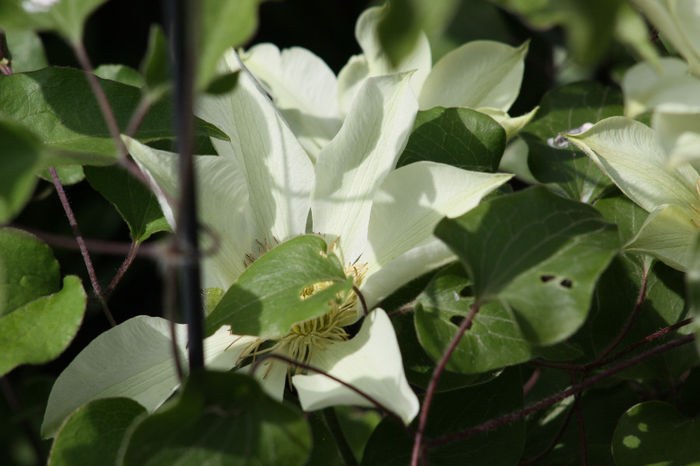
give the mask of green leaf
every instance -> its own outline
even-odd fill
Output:
[[[380,44],[390,63],[396,67],[412,52],[421,33],[424,17],[421,13],[423,1],[419,0],[389,0],[377,27],[377,32]]]
[[[697,440],[700,436],[700,423],[695,419],[689,419],[680,414],[671,404],[659,401],[647,401],[631,407],[620,419],[614,433],[612,444],[612,450],[615,461],[618,466],[628,466],[644,464],[665,465],[688,465],[700,463],[700,444]]]
[[[141,88],[144,84],[144,79],[138,71],[125,65],[117,64],[104,64],[99,66],[95,69],[94,74],[101,78],[119,82],[128,85]]]
[[[30,234],[23,231],[11,228],[0,228],[0,317],[10,313],[30,302],[38,298],[58,291],[60,283],[59,265],[49,247],[37,238]]]
[[[161,28],[157,25],[152,25],[150,31],[147,51],[140,68],[145,80],[145,84],[149,91],[158,95],[169,87],[170,80],[169,69],[168,44]]]
[[[604,118],[622,114],[622,96],[619,91],[593,82],[585,82],[568,85],[549,92],[544,96],[535,119],[526,126],[521,134],[529,146],[529,167],[532,173],[539,182],[556,185],[570,198],[584,202],[591,202],[612,184],[606,175],[587,156],[565,141],[559,134],[578,128],[587,123],[594,123]]]
[[[63,185],[70,185],[77,184],[85,178],[85,174],[82,165],[60,165],[54,167],[59,179]],[[49,169],[47,168],[38,173],[40,177],[52,183],[52,178]]]
[[[239,46],[248,40],[256,30],[258,21],[257,14],[259,0],[206,0],[199,2],[201,10],[201,35],[200,40],[201,48],[198,55],[198,67],[197,86],[200,90],[206,88],[215,76],[218,63],[224,52],[230,48]]]
[[[482,203],[476,208],[456,219],[444,219],[436,228],[435,235],[446,243],[461,259],[474,283],[474,296],[482,302],[497,300],[512,312],[524,337],[530,342],[540,345],[554,344],[566,338],[579,328],[587,316],[593,290],[598,277],[618,250],[617,232],[614,226],[604,221],[601,215],[592,207],[556,196],[543,187],[534,187],[517,193],[498,197]]]
[[[618,192],[614,192],[601,198],[595,202],[594,206],[603,216],[608,221],[617,225],[620,239],[620,244],[624,244],[634,237],[644,223],[648,216],[647,212],[625,196]]]
[[[428,110],[418,112],[412,133],[397,166],[401,166],[421,160],[429,160],[471,170],[492,172],[497,170],[502,155],[505,149],[506,135],[501,125],[482,113],[466,108],[448,108],[436,107]]]
[[[232,373],[202,372],[193,375],[188,379],[180,396],[164,409],[140,422],[133,430],[119,460],[125,466],[135,465],[208,464],[247,465],[303,465],[311,447],[310,429],[297,409],[277,402],[265,395],[254,380],[244,375]]]
[[[2,141],[2,150],[0,150],[0,224],[8,222],[17,215],[29,200],[34,190],[36,183],[34,172],[40,161],[42,155],[39,141],[31,132],[14,123],[0,120],[0,141]]]
[[[54,294],[42,297],[28,303],[0,319],[0,346],[3,350],[0,354],[0,376],[22,364],[41,364],[52,360],[62,353],[72,340],[81,324],[86,304],[86,295],[79,278],[75,276],[66,276],[64,280],[62,290]]]
[[[686,275],[686,292],[690,313],[695,317],[696,321],[694,326],[696,334],[696,348],[700,354],[700,324],[697,323],[700,322],[700,234],[695,239],[693,246],[690,265]]]
[[[38,35],[32,31],[24,30],[19,30],[15,31],[10,31],[6,32],[6,39],[8,48],[11,54],[11,65],[14,73],[33,71],[48,66],[42,42]]]
[[[523,337],[518,325],[506,308],[495,301],[484,305],[476,316],[473,326],[462,337],[448,363],[446,369],[467,374],[475,374],[516,364],[530,359],[532,355],[531,346]],[[433,360],[439,360],[451,343],[462,321],[467,315],[474,300],[471,294],[471,283],[464,273],[464,268],[457,264],[440,272],[417,299],[417,304],[414,316],[416,329],[420,343]]]
[[[170,228],[153,193],[138,180],[137,180],[121,167],[111,166],[109,167],[86,167],[85,171],[89,182],[93,188],[100,192],[107,200],[111,202],[128,225],[133,240],[137,242],[143,242],[156,232],[169,231]]]
[[[136,418],[146,413],[145,409],[135,401],[125,398],[108,398],[93,401],[77,409],[66,421],[62,426],[53,444],[48,462],[50,466],[67,466],[79,464],[85,466],[102,466],[106,464],[116,464],[117,453],[128,428]]]
[[[436,394],[432,403],[425,432],[426,438],[430,439],[472,427],[489,420],[516,410],[522,406],[522,383],[520,379],[519,370],[508,370],[502,375],[489,383]],[[476,466],[487,465],[516,464],[521,454],[525,438],[524,421],[518,420],[512,423],[444,445],[429,448],[430,466],[450,466],[467,464]],[[413,441],[413,435],[391,419],[384,419],[375,430],[366,447],[362,463],[363,466],[402,466],[409,464]]]
[[[221,325],[230,324],[232,333],[240,335],[254,335],[266,338],[279,338],[285,335],[294,324],[322,315],[330,310],[330,302],[347,293],[353,286],[353,280],[346,278],[343,268],[336,256],[328,251],[325,241],[317,236],[307,235],[294,238],[274,248],[251,264],[225,294],[217,306],[207,319],[207,334],[212,335]],[[306,289],[322,282],[334,282],[304,299],[301,293]]]
[[[0,117],[18,122],[37,134],[44,143],[54,149],[70,151],[74,154],[53,154],[53,159],[45,161],[45,166],[77,163],[106,165],[115,161],[116,149],[93,94],[83,72],[75,69],[53,67],[33,72],[0,77]],[[132,114],[141,98],[140,89],[114,81],[98,79],[113,109],[119,127],[125,129]],[[135,137],[142,141],[150,141],[172,137],[172,110],[169,102],[164,100],[154,105],[146,115]],[[227,138],[212,125],[198,120],[198,130],[207,132],[214,137]]]
[[[0,6],[0,22],[5,30],[28,29],[47,31],[57,31],[69,42],[74,45],[81,41],[85,19],[99,6],[106,0],[56,0],[52,1],[30,0],[4,0]]]

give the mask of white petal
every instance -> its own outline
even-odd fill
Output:
[[[417,109],[415,98],[407,82],[408,74],[368,78],[363,84],[339,133],[322,151],[316,164],[316,183],[312,197],[313,231],[340,237],[340,245],[346,262],[351,262],[364,252],[371,206],[374,195],[404,149],[414,121]]]
[[[203,261],[203,282],[205,288],[215,287],[227,290],[245,268],[244,262],[246,254],[257,252],[258,247],[256,240],[265,241],[265,235],[255,229],[255,222],[249,207],[249,197],[245,174],[232,158],[209,156],[197,156],[195,160],[199,218],[217,237],[217,246],[215,254],[205,255]],[[177,198],[177,155],[167,152],[153,149],[134,140],[127,140],[127,147],[132,156],[157,184],[159,188],[173,199]],[[211,242],[206,242],[202,248],[212,248]],[[208,238],[206,234],[201,235],[203,242]],[[161,196],[161,206],[167,205]]]
[[[411,51],[394,67],[383,49],[379,40],[378,29],[379,22],[385,11],[386,6],[369,8],[363,12],[357,21],[355,31],[356,38],[362,49],[367,60],[370,76],[379,76],[397,72],[414,71],[410,79],[410,85],[416,95],[418,95],[431,68],[431,55],[430,46],[424,33],[420,33]]]
[[[692,250],[698,231],[698,226],[688,216],[684,209],[674,205],[663,206],[651,213],[634,238],[625,246],[626,250],[645,253],[656,257],[670,266],[682,271],[688,270],[692,256]]]
[[[648,63],[640,63],[633,66],[625,73],[622,83],[622,87],[625,100],[625,114],[630,117],[634,117],[661,104],[670,103],[678,103],[690,105],[700,105],[700,79],[690,74],[687,64],[683,61],[673,57],[664,57],[659,59],[658,67]]]
[[[364,55],[356,55],[351,57],[344,67],[341,70],[338,75],[338,101],[340,110],[342,115],[346,115],[349,111],[353,101],[365,79],[369,76],[369,66]]]
[[[164,318],[137,316],[101,334],[85,347],[58,377],[50,393],[42,426],[42,434],[45,438],[54,436],[64,419],[80,406],[92,400],[110,397],[126,397],[135,400],[149,411],[153,411],[165,401],[179,385],[173,360],[173,352],[169,323]],[[175,324],[180,358],[185,366],[187,361],[185,354],[186,325]]]
[[[657,139],[653,130],[643,124],[625,117],[612,117],[601,121],[585,132],[566,137],[593,159],[611,179],[629,198],[649,212],[665,204],[674,204],[682,206],[690,212],[697,200],[697,196],[695,185],[698,179],[698,173],[690,166],[678,167],[669,172],[666,168],[666,156]]]
[[[498,109],[481,107],[476,110],[491,117],[503,127],[506,132],[506,140],[509,141],[514,137],[532,120],[539,108],[540,107],[536,107],[528,113],[516,117],[512,117],[505,111]]]
[[[320,369],[355,387],[376,400],[396,414],[407,424],[415,417],[419,409],[418,399],[409,386],[405,377],[401,356],[395,334],[390,320],[383,310],[375,308],[364,321],[358,334],[350,340],[344,342],[332,343],[324,350],[312,355],[311,365]],[[336,405],[356,405],[373,407],[372,403],[348,388],[320,374],[296,375],[291,379],[297,391],[303,410],[310,411]]]
[[[394,291],[413,280],[430,271],[456,260],[454,253],[441,241],[433,237],[419,246],[415,247],[386,263],[364,280],[360,288],[369,310]]]
[[[286,377],[288,369],[288,365],[278,360],[269,359],[264,361],[257,367],[255,372],[251,375],[259,382],[261,387],[266,394],[279,401],[283,399]],[[240,371],[249,375],[253,365],[248,365],[240,369]]]
[[[693,58],[697,55],[684,33],[684,27],[676,20],[683,19],[676,16],[676,12],[672,12],[673,5],[681,2],[662,0],[633,0],[633,2],[642,12],[646,17],[666,39],[670,41],[674,48],[682,55],[693,64],[696,72],[700,72],[698,60]],[[691,14],[688,20],[693,21],[697,21],[697,14]]]
[[[309,206],[310,187],[313,183],[313,166],[307,155],[268,98],[260,92],[249,75],[242,71],[234,92],[220,96],[207,96],[202,99],[198,109],[200,117],[214,124],[229,136],[230,141],[211,139],[220,157],[230,158],[246,179],[244,188],[249,194],[249,207],[254,225],[251,230],[257,232],[257,240],[272,242],[274,237],[281,241],[304,232]]]
[[[301,143],[314,160],[322,147],[330,141],[337,132],[341,125],[336,78],[332,71],[323,60],[304,48],[296,47],[285,49],[281,52],[274,44],[260,44],[252,48],[242,56],[245,65],[268,89],[274,100],[275,104]]]
[[[227,325],[222,327],[212,335],[204,339],[203,343],[204,347],[205,362],[205,366],[210,369],[224,371],[232,369],[239,361],[240,355],[244,351],[259,338],[250,336],[242,336],[231,334],[230,327]]]
[[[455,217],[463,214],[478,205],[484,196],[509,180],[513,176],[509,174],[495,174],[469,171],[448,165],[426,161],[421,161],[398,168],[389,174],[375,197],[370,216],[368,239],[375,263],[370,263],[369,276],[381,267],[408,251],[433,238],[433,231],[436,225],[444,216]]]
[[[696,74],[700,72],[700,2],[697,0],[677,0],[669,3],[672,13],[685,44],[676,46],[678,50],[689,63]],[[667,34],[665,30],[661,33]]]
[[[472,41],[450,52],[436,63],[426,80],[419,97],[419,103],[422,110],[437,106],[450,107],[468,107],[472,108],[489,107],[507,111],[516,99],[520,89],[524,67],[524,59],[528,49],[528,42],[516,48],[495,41]]]
[[[682,104],[665,104],[658,107],[652,116],[652,127],[657,133],[661,145],[668,154],[669,164],[673,166],[678,166],[684,163],[700,159],[700,107],[693,107]]]

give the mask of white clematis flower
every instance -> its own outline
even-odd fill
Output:
[[[312,159],[316,160],[320,151],[334,136],[363,83],[370,77],[399,72],[413,72],[408,82],[418,98],[421,111],[438,106],[473,108],[492,117],[504,127],[509,139],[531,120],[536,110],[515,118],[509,116],[507,112],[517,97],[521,84],[528,44],[515,48],[495,41],[473,41],[453,50],[431,67],[430,47],[425,34],[420,33],[413,50],[394,68],[380,45],[377,29],[384,10],[380,6],[366,9],[357,21],[355,34],[364,54],[352,56],[337,77],[321,59],[306,49],[295,47],[281,51],[271,43],[259,44],[241,54],[242,61],[267,90]]]
[[[638,232],[626,245],[625,249],[653,255],[672,267],[685,271],[690,263],[692,245],[700,227],[700,176],[694,167],[684,164],[669,169],[665,151],[656,132],[644,124],[625,117],[610,117],[599,122],[586,131],[575,135],[565,135],[568,139],[592,158],[624,194],[650,214]]]
[[[204,286],[228,290],[249,264],[276,243],[313,231],[335,242],[335,250],[371,308],[406,282],[456,258],[431,232],[443,215],[457,216],[476,206],[482,197],[508,180],[511,175],[478,173],[430,162],[414,163],[395,170],[395,165],[407,141],[418,107],[409,83],[410,74],[397,74],[366,79],[336,135],[320,150],[315,167],[275,107],[244,71],[235,90],[228,95],[203,97],[197,114],[228,134],[230,141],[211,140],[219,155],[195,158],[200,220],[219,237],[219,249],[203,261]],[[100,335],[78,355],[57,380],[50,396],[42,430],[49,437],[73,410],[92,399],[110,396],[129,396],[152,412],[177,388],[166,322],[161,319],[142,316],[128,321]],[[297,323],[274,347],[279,354],[300,356],[299,346],[307,345],[306,361],[373,397],[408,423],[418,413],[418,400],[406,381],[392,324],[384,311],[376,308],[365,318],[358,333],[350,339],[343,327],[357,320],[356,302],[311,321]],[[323,375],[291,372],[285,363],[267,359],[256,373],[268,393],[281,400],[288,375],[306,411],[339,404],[371,405],[365,398]],[[257,354],[261,341],[257,336],[234,336],[226,326],[205,340],[206,366],[223,370],[236,367],[244,356]],[[176,197],[176,156],[127,139],[128,150],[163,192]],[[224,58],[231,70],[238,66],[233,51]],[[159,199],[166,214],[172,210],[165,197]],[[177,340],[184,359],[184,341]],[[185,330],[177,325],[178,336]]]

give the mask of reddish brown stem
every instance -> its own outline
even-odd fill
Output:
[[[529,378],[523,386],[523,394],[524,396],[528,394],[535,385],[537,381],[538,381],[541,374],[541,370],[539,369],[535,369]]]
[[[139,248],[139,244],[135,240],[131,245],[131,246],[124,260],[109,285],[106,292],[106,296],[110,296],[126,272],[133,262],[138,253]]]
[[[255,372],[262,362],[268,359],[277,359],[296,367],[322,375],[334,381],[351,390],[366,400],[387,415],[395,420],[401,425],[408,429],[404,424],[400,417],[395,414],[387,407],[375,398],[352,385],[320,369],[315,367],[278,354],[271,353],[264,356],[253,363],[251,370],[251,375]]]
[[[83,240],[89,251],[94,253],[123,256],[128,255],[132,248],[132,243],[107,241],[83,238]],[[33,229],[22,226],[21,229],[36,236],[51,246],[68,249],[79,250],[80,247],[75,238],[71,236],[60,235]],[[141,245],[136,254],[137,256],[155,258],[160,257],[161,251],[159,247],[152,245]]]
[[[70,225],[84,261],[92,288],[95,295],[99,301],[106,317],[112,327],[116,326],[116,322],[113,317],[105,300],[94,269],[89,253],[73,212],[65,192],[54,167],[49,167],[50,174],[65,213]]]
[[[461,324],[455,336],[439,361],[431,377],[423,402],[420,415],[418,429],[415,434],[411,460],[411,466],[418,466],[419,460],[423,455],[422,448],[422,443],[429,412],[438,382],[446,366],[449,359],[455,350],[459,342],[466,331],[471,328],[474,319],[480,308],[480,301],[475,301],[470,307],[469,313]]]
[[[524,417],[554,404],[585,389],[590,387],[611,376],[623,371],[640,362],[656,355],[694,341],[695,335],[689,335],[668,342],[651,349],[616,365],[599,374],[595,375],[568,389],[539,401],[525,408],[485,422],[474,427],[449,434],[429,441],[428,445],[432,447],[443,445],[467,438],[478,433],[490,431]]]

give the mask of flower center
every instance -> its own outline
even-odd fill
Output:
[[[358,296],[353,290],[342,296],[329,312],[321,316],[293,325],[289,332],[272,346],[267,346],[264,339],[255,340],[241,355],[240,359],[259,356],[265,353],[272,352],[285,355],[296,361],[306,364],[310,362],[312,354],[325,349],[330,343],[347,340],[350,336],[345,328],[358,320]],[[367,271],[367,264],[356,262],[345,267],[345,275],[353,278],[356,288],[360,285]],[[333,284],[330,280],[316,283],[304,289],[301,294],[301,298],[305,299]],[[300,372],[300,368],[290,368],[290,375]]]

